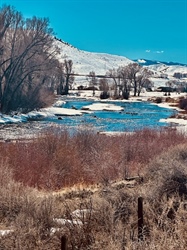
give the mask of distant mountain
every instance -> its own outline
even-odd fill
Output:
[[[184,64],[176,62],[165,62],[153,60],[143,59],[134,59],[136,60],[132,60],[137,63],[138,63],[143,66],[149,66],[159,64],[163,64],[169,66],[176,66],[174,65],[183,66],[187,66],[187,64]]]

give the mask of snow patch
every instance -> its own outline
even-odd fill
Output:
[[[125,110],[121,107],[113,104],[99,103],[92,103],[94,104],[83,106],[82,109],[83,110],[100,111],[103,111],[101,110],[106,111],[104,110],[109,111],[121,111]]]
[[[13,232],[14,232],[14,230],[10,230],[6,229],[8,230],[0,230],[0,237],[3,236],[5,236]]]

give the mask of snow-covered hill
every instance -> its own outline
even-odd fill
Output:
[[[57,39],[55,41],[55,45],[57,45],[61,53],[58,55],[58,59],[63,62],[65,59],[67,60],[71,59],[73,62],[73,73],[87,75],[93,70],[97,75],[105,75],[109,69],[116,69],[120,66],[125,66],[131,63],[137,62],[138,63],[145,67],[147,67],[154,72],[154,78],[150,79],[155,83],[155,88],[161,86],[165,86],[165,82],[169,80],[173,80],[174,73],[178,73],[187,74],[187,65],[182,64],[178,63],[167,63],[142,59],[135,60],[131,60],[123,56],[107,54],[105,53],[97,53],[80,50],[67,43],[61,40]],[[88,84],[86,77],[76,77],[75,81],[78,85],[83,83],[83,85]],[[183,80],[187,81],[187,79]]]
[[[155,71],[159,73],[164,73],[170,75],[168,76],[172,76],[175,74],[173,73],[178,73],[187,74],[187,66],[183,66],[177,65],[168,66],[164,64],[157,64],[149,66],[148,67],[149,69]]]
[[[150,60],[143,59],[139,59],[137,60],[133,60],[143,66],[147,67],[154,72],[159,76],[164,75],[164,74],[168,76],[168,78],[172,78],[175,72],[176,73],[187,74],[187,65],[185,64],[169,62],[162,62]]]
[[[71,59],[73,62],[73,69],[74,73],[81,74],[89,74],[89,72],[93,71],[97,74],[101,74],[105,75],[106,71],[110,69],[117,68],[120,66],[124,65],[128,65],[128,64],[133,62],[133,61],[125,57],[121,56],[102,53],[87,52],[82,50],[80,50],[62,41],[56,40],[56,44],[59,48],[60,50],[59,59],[60,61],[64,61],[64,59]]]

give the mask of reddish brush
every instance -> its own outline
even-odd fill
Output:
[[[7,159],[13,171],[15,180],[23,183],[26,185],[42,188],[57,189],[67,186],[71,186],[80,183],[84,183],[91,184],[101,182],[106,182],[120,178],[128,177],[134,175],[139,175],[149,161],[162,152],[170,147],[183,143],[186,139],[185,135],[179,133],[173,129],[168,129],[157,131],[145,129],[131,134],[125,134],[118,136],[108,136],[100,134],[95,134],[87,132],[83,132],[71,135],[67,131],[59,133],[52,131],[48,132],[43,136],[28,142],[26,141],[11,143],[1,143],[0,147],[1,157]]]

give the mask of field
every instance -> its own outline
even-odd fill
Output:
[[[1,142],[0,147],[0,228],[4,233],[0,241],[0,250],[13,249],[61,249],[61,238],[64,234],[68,241],[67,249],[71,250],[78,249],[102,249],[106,250],[139,249],[185,249],[187,242],[187,171],[186,167],[187,157],[187,143],[185,134],[177,132],[177,130],[169,128],[157,131],[147,129],[131,133],[112,136],[101,134],[96,134],[86,131],[70,135],[66,130],[62,132],[50,129],[46,134],[32,140]],[[141,236],[138,232],[138,197],[143,197],[143,214],[144,218],[141,230]]]

